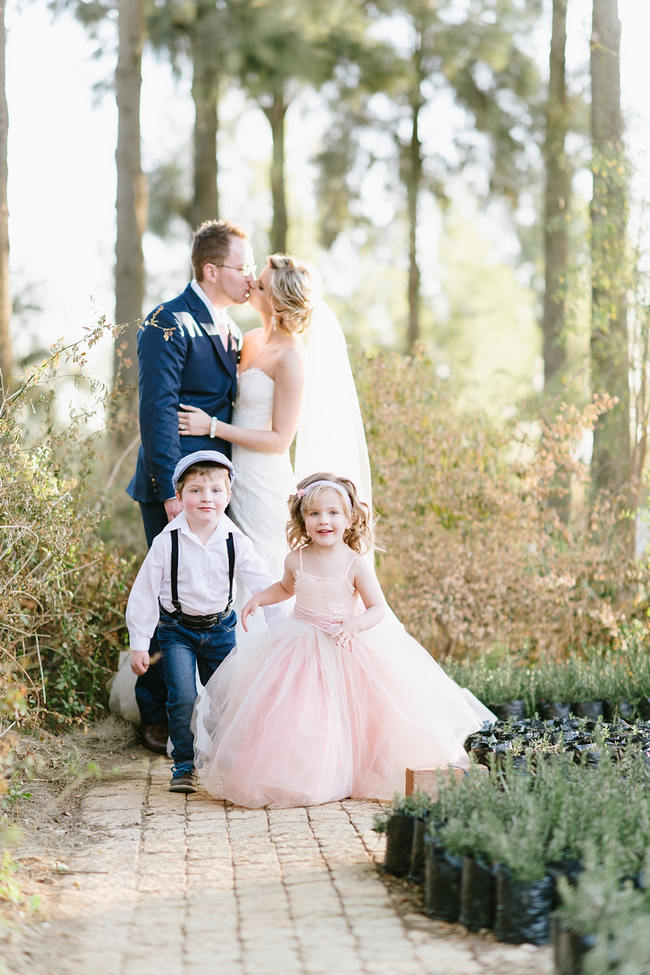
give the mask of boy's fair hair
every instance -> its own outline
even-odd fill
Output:
[[[335,489],[326,484],[316,484],[315,482],[326,481],[338,486],[348,500],[347,513],[352,525],[344,533],[343,540],[355,553],[362,554],[373,546],[374,532],[372,516],[368,505],[359,499],[355,485],[349,479],[325,472],[319,472],[303,478],[297,485],[297,492],[289,497],[288,503],[290,516],[287,526],[287,536],[290,549],[293,550],[313,544],[306,529],[302,510],[307,508],[322,491]]]
[[[191,260],[197,283],[203,279],[203,268],[206,263],[212,263],[216,265],[222,265],[227,259],[232,238],[247,240],[247,234],[238,226],[227,221],[206,220],[196,230],[193,237],[191,253]]]
[[[176,492],[179,498],[180,498],[184,486],[188,479],[198,476],[206,476],[213,473],[221,473],[229,496],[230,498],[231,488],[230,475],[228,469],[224,466],[212,461],[202,461],[191,465],[179,476],[176,487]]]

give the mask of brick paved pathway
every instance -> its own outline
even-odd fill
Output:
[[[371,830],[379,804],[371,801],[344,801],[316,807],[282,810],[246,810],[215,801],[202,792],[188,798],[168,793],[169,765],[164,759],[140,758],[120,768],[120,776],[92,787],[82,801],[82,827],[77,848],[66,862],[67,871],[55,881],[54,909],[35,937],[32,959],[25,955],[26,971],[64,975],[326,975],[550,975],[550,949],[496,944],[487,938],[467,935],[461,927],[433,922],[397,900],[376,869],[383,857],[383,839]]]

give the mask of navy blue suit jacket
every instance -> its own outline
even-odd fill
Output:
[[[189,284],[181,295],[160,305],[148,316],[138,335],[140,445],[135,473],[126,491],[138,502],[162,502],[174,496],[172,473],[180,457],[200,449],[220,450],[230,457],[230,443],[207,436],[179,437],[177,413],[180,402],[198,407],[226,422],[230,422],[235,398],[238,340],[231,337],[227,351],[219,335],[209,335],[202,326],[212,327],[211,312]]]

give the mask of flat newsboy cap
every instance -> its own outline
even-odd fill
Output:
[[[229,477],[231,484],[235,479],[235,475],[233,466],[230,460],[221,452],[212,450],[199,450],[182,457],[178,462],[175,468],[172,478],[172,484],[175,491],[179,479],[183,473],[189,467],[194,464],[208,462],[212,462],[226,468],[229,473]]]

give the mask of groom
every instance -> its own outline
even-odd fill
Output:
[[[172,484],[173,471],[180,457],[201,449],[214,449],[230,456],[231,444],[208,436],[179,437],[177,412],[181,403],[197,406],[222,421],[230,422],[236,393],[236,373],[241,334],[224,309],[233,304],[243,304],[248,299],[255,272],[250,244],[244,232],[232,223],[214,220],[205,222],[194,232],[191,254],[194,277],[181,295],[158,306],[146,319],[138,335],[140,445],[135,473],[126,491],[140,504],[147,544],[182,510]],[[137,679],[135,693],[142,721],[138,734],[143,746],[164,755],[167,743],[166,688],[160,661]],[[155,635],[150,646],[150,655],[159,652]]]

